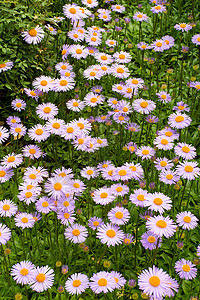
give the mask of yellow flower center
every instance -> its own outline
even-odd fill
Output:
[[[125,59],[125,55],[124,54],[120,54],[119,57],[119,59]]]
[[[171,174],[167,174],[166,177],[167,179],[172,180],[173,179],[173,175]]]
[[[70,77],[71,73],[69,72],[65,72],[65,76],[68,77]]]
[[[107,56],[106,55],[102,55],[101,58],[103,60],[107,60]]]
[[[129,168],[133,171],[136,171],[138,169],[134,166],[130,166]]]
[[[167,165],[167,162],[165,161],[161,161],[160,164],[163,168],[164,167]]]
[[[189,216],[185,216],[183,219],[184,222],[189,223],[191,222],[191,217]]]
[[[42,207],[48,207],[49,205],[50,204],[46,201],[45,200],[42,204]]]
[[[162,43],[161,42],[157,42],[156,45],[157,47],[161,47],[162,45]]]
[[[118,192],[122,192],[123,190],[123,188],[121,187],[117,187],[116,190]]]
[[[78,229],[74,229],[72,232],[73,235],[75,236],[79,236],[80,234],[80,230]]]
[[[54,189],[57,190],[61,190],[62,188],[62,184],[60,183],[55,183],[54,185]]]
[[[66,65],[62,65],[61,68],[61,69],[66,70],[67,68],[67,66]]]
[[[84,124],[82,123],[77,123],[77,125],[80,129],[84,129]]]
[[[183,121],[184,119],[184,117],[182,116],[177,116],[175,119],[175,121],[179,123]]]
[[[102,278],[98,280],[98,285],[101,286],[106,286],[107,284],[107,280],[104,278]]]
[[[181,24],[180,25],[181,28],[185,28],[186,26],[187,25],[183,23]]]
[[[4,177],[6,174],[7,173],[3,170],[0,170],[0,177]]]
[[[161,9],[161,6],[156,6],[155,9],[157,10]]]
[[[75,130],[71,127],[68,127],[66,131],[68,132],[66,133],[73,133],[74,131]]]
[[[121,212],[117,212],[116,211],[115,216],[117,219],[122,219],[123,217],[123,213]]]
[[[26,198],[28,198],[32,197],[32,192],[26,192],[25,195]]]
[[[35,154],[36,152],[36,150],[32,148],[33,149],[29,149],[29,153],[31,154]]]
[[[160,198],[156,198],[153,200],[154,204],[155,204],[159,206],[163,203],[163,200]]]
[[[162,100],[163,99],[166,99],[168,97],[165,95],[161,95]]]
[[[99,224],[99,222],[98,221],[94,221],[93,224],[94,226],[98,226]]]
[[[192,170],[195,169],[191,166],[186,166],[184,169],[185,171],[190,173],[194,171]]]
[[[73,36],[74,38],[78,38],[80,36],[78,34],[74,34]],[[82,51],[82,50],[81,49],[81,51]]]
[[[63,204],[66,208],[67,207],[69,206],[69,202],[68,201],[64,201]]]
[[[76,14],[76,9],[74,8],[70,8],[69,11],[71,14]]]
[[[29,177],[31,179],[36,179],[36,175],[34,174],[30,174]]]
[[[76,52],[78,54],[82,54],[82,49],[77,49]]]
[[[169,131],[168,131],[164,133],[166,134],[165,135],[169,137],[172,136],[173,133]]]
[[[124,69],[122,68],[117,68],[117,73],[124,73]]]
[[[179,110],[184,110],[186,108],[183,106],[178,106]]]
[[[143,156],[144,155],[147,155],[151,152],[149,150],[145,149],[143,150],[142,151]]]
[[[75,188],[79,188],[80,186],[80,184],[78,183],[74,183],[73,186]]]
[[[45,274],[41,273],[36,276],[36,280],[39,282],[44,282],[46,278]]]
[[[142,201],[146,200],[145,199],[143,194],[142,196],[141,194],[137,196],[137,200]]]
[[[6,204],[4,205],[3,206],[3,210],[8,211],[10,209],[10,205]]]
[[[148,240],[149,243],[155,243],[156,240],[154,236],[149,236],[147,240]]]
[[[65,50],[67,49],[63,49],[62,51],[62,55],[65,55],[67,51]],[[62,68],[62,67],[61,66],[61,68]]]
[[[41,129],[36,129],[35,132],[35,134],[40,135],[44,134],[43,133],[43,130]]]
[[[149,281],[150,285],[154,287],[158,287],[160,284],[160,280],[158,276],[151,276],[149,279]]]
[[[64,213],[65,220],[66,218],[67,220],[70,216],[70,214],[68,213]]]
[[[184,153],[189,153],[190,152],[190,148],[186,146],[184,146],[183,145],[182,150]]]
[[[142,14],[138,14],[137,16],[138,18],[142,18],[144,16]]]
[[[111,229],[109,229],[108,231],[107,229],[106,235],[111,238],[115,237],[116,235],[116,234],[115,230]]]
[[[60,83],[61,86],[66,86],[68,83],[68,81],[66,80],[61,80]]]
[[[105,192],[104,192],[100,194],[100,197],[103,198],[107,198],[108,196],[109,195]]]
[[[148,106],[148,102],[144,101],[140,103],[140,105],[142,108],[146,108]]]
[[[127,171],[125,170],[119,170],[118,173],[119,176],[125,176],[127,173]]]
[[[81,281],[77,279],[73,281],[73,286],[75,287],[79,287],[81,285]]]
[[[45,80],[42,80],[40,83],[40,85],[45,86],[49,83]]]
[[[156,226],[158,226],[160,228],[166,228],[167,227],[167,223],[163,220],[160,220],[156,222]]]
[[[98,99],[94,97],[90,99],[90,102],[94,103],[98,101]]]
[[[162,139],[161,142],[161,144],[165,145],[169,144],[168,143],[167,139]]]
[[[20,220],[24,223],[28,223],[28,218],[24,217]]]
[[[30,91],[30,93],[32,96],[36,96],[36,93],[34,91]]]
[[[92,175],[93,174],[93,170],[87,170],[87,174],[90,175]]]
[[[30,31],[28,32],[31,37],[35,37],[37,34],[37,30],[33,29],[30,29],[32,30],[28,30]]]
[[[28,275],[29,271],[27,270],[29,269],[23,268],[20,270],[20,274],[23,276],[24,276]]]
[[[7,162],[14,162],[15,161],[15,157],[14,156],[10,156],[7,160]]]
[[[50,113],[51,112],[51,108],[49,107],[45,107],[43,110],[44,113]]]
[[[3,63],[1,65],[0,63],[0,68],[3,68],[7,66],[5,65],[7,64]]]
[[[198,36],[197,41],[200,42],[200,37],[199,38]]]
[[[73,106],[78,107],[79,105],[79,103],[77,102],[73,102]]]
[[[191,268],[190,267],[188,264],[186,264],[182,266],[183,271],[185,272],[189,272]]]
[[[59,129],[60,128],[60,124],[56,122],[52,124],[52,127],[56,129]]]
[[[96,42],[97,38],[93,37],[92,36],[91,41]]]

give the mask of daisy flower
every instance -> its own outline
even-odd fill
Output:
[[[123,196],[129,193],[129,187],[127,185],[123,185],[119,183],[117,184],[115,184],[111,186],[112,193],[117,197],[118,196]]]
[[[130,169],[126,166],[121,166],[123,167],[119,167],[115,169],[114,176],[114,180],[118,181],[120,180],[124,181],[128,180],[132,178],[132,173]]]
[[[70,90],[74,88],[75,84],[75,82],[73,78],[67,78],[67,80],[65,76],[61,76],[61,78],[60,79],[56,79],[51,83],[52,89],[56,92],[65,92]]]
[[[155,94],[159,97],[159,101],[161,101],[163,103],[167,103],[171,102],[171,97],[169,93],[168,95],[168,93],[164,91],[161,91],[158,93]]]
[[[94,56],[96,60],[100,63],[105,64],[110,64],[114,61],[113,60],[111,55],[108,55],[102,52],[98,52],[100,53],[96,53]]]
[[[42,28],[38,25],[36,27],[31,29],[28,31],[23,31],[21,34],[25,41],[30,44],[37,44],[41,42],[41,41],[44,37],[44,32]]]
[[[121,124],[127,123],[129,121],[129,117],[126,115],[122,113],[118,112],[119,113],[114,113],[113,116],[113,120],[118,123]]]
[[[72,179],[74,177],[73,172],[74,171],[70,168],[67,169],[63,167],[61,168],[55,169],[53,173],[50,175],[54,177],[59,176],[66,179],[66,180],[68,179]]]
[[[167,169],[163,169],[159,175],[159,180],[167,184],[175,184],[179,181],[180,177],[180,174],[178,172]]]
[[[45,25],[45,28],[49,30],[52,35],[56,35],[57,33],[57,29],[52,27],[50,24],[46,24],[48,25]]]
[[[183,32],[188,31],[192,29],[192,26],[188,24],[184,23],[179,23],[181,24],[176,24],[174,27],[175,29]]]
[[[103,225],[104,225],[104,223],[102,219],[101,218],[93,217],[89,219],[88,222],[88,226],[94,230],[95,230]]]
[[[97,169],[100,170],[100,171],[105,169],[109,167],[109,166],[114,167],[113,163],[110,161],[104,161],[102,162],[97,165]]]
[[[110,69],[111,74],[116,77],[122,79],[129,77],[130,75],[129,69],[124,65],[120,64],[113,64]]]
[[[161,13],[162,13],[166,11],[166,7],[162,5],[157,5],[155,6],[150,9],[153,13],[158,13],[156,14]]]
[[[167,215],[167,217],[159,216],[160,215],[152,217],[148,220],[147,221],[146,226],[148,230],[152,231],[153,233],[159,237],[165,236],[167,238],[173,236],[176,230],[177,226],[174,222],[174,221],[169,218]]]
[[[8,129],[2,126],[0,126],[0,144],[4,142],[4,141],[8,139],[9,135],[9,133]]]
[[[33,144],[25,146],[22,149],[23,156],[25,157],[29,157],[31,159],[35,159],[35,158],[37,159],[42,156],[42,152],[39,146],[35,145],[31,145]]]
[[[149,45],[144,42],[141,42],[137,44],[137,47],[141,50],[145,50],[149,49]]]
[[[66,105],[68,109],[73,111],[78,112],[84,109],[85,105],[86,104],[82,101],[75,99],[70,99],[72,100],[67,101]]]
[[[142,178],[143,178],[144,174],[142,167],[138,162],[138,164],[132,163],[126,163],[125,166],[126,166],[131,170],[133,178],[136,180],[138,180]]]
[[[2,201],[0,201],[0,216],[3,217],[10,217],[14,215],[15,215],[15,212],[16,214],[18,208],[16,204],[10,200],[6,200],[6,199]]]
[[[0,244],[3,244],[4,245],[10,240],[11,236],[11,231],[7,226],[0,223]]]
[[[69,78],[75,78],[76,74],[72,71],[66,70],[68,71],[64,70],[59,71],[60,73],[61,77],[65,77],[66,79]]]
[[[148,193],[146,197],[146,205],[150,208],[148,209],[161,213],[159,214],[163,214],[165,210],[170,210],[172,206],[172,202],[170,198],[163,194],[164,193],[155,192],[154,194]]]
[[[110,47],[115,47],[117,45],[117,41],[115,40],[111,40],[109,39],[105,41],[105,44]]]
[[[187,230],[194,229],[198,224],[198,220],[190,211],[186,211],[184,212],[178,213],[176,217],[176,221],[180,227],[181,226],[184,229],[189,229]]]
[[[52,200],[47,197],[42,197],[35,203],[36,207],[36,209],[39,213],[40,212],[44,214],[47,214],[48,213],[54,209],[54,204],[53,200]]]
[[[65,230],[64,234],[66,239],[67,239],[74,243],[81,243],[85,242],[86,239],[88,235],[88,231],[87,231],[86,227],[78,224],[74,224],[72,225],[67,227]]]
[[[48,266],[44,266],[42,267],[38,267],[34,269],[34,272],[33,277],[29,284],[31,288],[35,291],[40,292],[42,292],[52,287],[53,286],[54,278],[54,271]]]
[[[149,17],[147,15],[140,12],[136,12],[133,16],[133,19],[137,21],[141,21],[140,22],[144,21],[148,22]]]
[[[144,84],[144,80],[140,78],[130,78],[124,82],[132,88],[135,89],[142,88]]]
[[[102,104],[104,102],[105,98],[101,95],[91,92],[89,93],[85,96],[84,101],[85,105],[87,105],[93,107],[97,106],[97,104]]]
[[[179,112],[184,111],[189,112],[190,110],[190,109],[187,104],[186,104],[182,101],[178,102],[177,101],[177,106],[174,106],[173,109],[174,110]]]
[[[53,80],[52,78],[48,76],[43,76],[42,74],[42,76],[35,78],[32,84],[34,88],[38,89],[44,92],[48,92],[52,87],[51,82],[52,84]]]
[[[6,119],[6,123],[10,126],[13,124],[17,123],[21,123],[21,119],[18,117],[14,116],[10,116]]]
[[[89,34],[85,36],[85,40],[88,45],[91,46],[95,47],[99,46],[102,42],[102,39],[98,36],[94,36],[90,34]],[[111,20],[111,17],[110,18]]]
[[[26,127],[21,124],[13,124],[12,126],[11,124],[10,133],[15,137],[19,136],[20,137],[25,135],[26,133],[26,129],[27,131]]]
[[[16,99],[11,102],[11,107],[15,110],[20,112],[26,108],[26,102],[20,99]]]
[[[192,37],[192,42],[197,45],[200,45],[200,34],[197,34]]]
[[[63,72],[70,71],[70,72],[74,70],[73,69],[72,65],[67,62],[59,62],[61,63],[57,63],[55,66],[55,69],[59,71],[59,72]],[[69,51],[68,52],[69,54]]]
[[[180,162],[177,166],[176,170],[177,172],[182,178],[190,180],[193,180],[200,175],[200,168],[198,168],[198,163],[196,162],[192,162],[186,161],[184,162]]]
[[[0,73],[8,70],[12,69],[13,65],[13,62],[9,60],[7,61],[5,61],[0,64]]]
[[[165,127],[165,128],[159,131],[158,130],[158,134],[157,132],[158,136],[163,135],[171,138],[171,140],[174,140],[179,138],[179,133],[178,135],[177,130],[174,130],[169,127]]]
[[[107,244],[109,246],[113,245],[111,246],[117,245],[122,243],[125,235],[123,231],[116,225],[113,225],[108,223],[104,225],[103,225],[97,229],[97,238],[99,238],[103,244]]]
[[[162,299],[167,295],[168,295],[169,291],[174,291],[172,290],[178,291],[177,286],[175,289],[171,282],[174,280],[162,269],[160,269],[153,265],[154,266],[142,271],[138,278],[138,284],[140,289],[146,294],[152,298],[150,299]]]
[[[61,135],[65,124],[64,120],[55,118],[53,119],[49,119],[45,126],[46,126],[46,129],[50,134]]]
[[[78,120],[74,120],[74,121],[80,129],[82,133],[88,135],[92,128],[92,126],[87,120],[83,118],[79,118]]]
[[[159,171],[166,169],[171,169],[174,165],[171,160],[168,160],[168,159],[164,157],[165,158],[158,158],[154,161],[156,169]]]
[[[105,294],[105,293],[112,292],[116,287],[116,281],[113,275],[113,274],[110,273],[105,271],[100,271],[92,276],[90,279],[90,287],[92,291],[96,294],[98,294],[102,292]]]
[[[26,95],[36,100],[37,102],[38,100],[38,98],[41,93],[41,91],[37,90],[33,90],[25,88],[24,89],[24,93],[25,91]]]
[[[166,45],[166,49],[169,49],[174,46],[174,38],[171,36],[167,35],[163,37],[162,38],[162,39]]]
[[[14,174],[13,170],[8,167],[9,168],[1,166],[0,167],[0,183],[3,183],[9,180]]]
[[[112,210],[108,212],[108,217],[109,221],[113,224],[119,225],[123,225],[127,223],[128,222],[130,218],[130,214],[128,210],[122,207],[116,207],[112,209],[110,209]]]
[[[136,132],[140,131],[140,126],[138,124],[134,123],[130,123],[126,125],[125,128],[126,129],[127,129],[131,132]]]
[[[149,231],[145,232],[141,237],[141,242],[144,248],[147,249],[151,250],[156,249],[158,239],[158,235],[157,237],[153,232]],[[161,246],[162,239],[160,237],[158,244],[158,248],[162,247]]]
[[[116,5],[112,5],[111,8],[111,10],[119,13],[123,13],[125,11],[125,7],[121,5],[117,4]]]
[[[150,159],[151,157],[155,155],[155,150],[152,148],[148,146],[141,146],[141,147],[137,149],[136,154],[137,155],[142,158],[142,160],[146,159]]]
[[[74,208],[66,208],[62,211],[58,211],[57,214],[57,218],[60,219],[62,224],[67,225],[65,226],[72,225],[75,221],[75,219]]]
[[[116,289],[120,289],[126,284],[126,280],[124,278],[121,273],[115,271],[111,271],[111,273],[109,274],[113,275],[116,283]]]
[[[46,126],[44,126],[40,124],[39,124],[37,125],[36,125],[28,130],[28,134],[31,139],[36,141],[40,143],[42,141],[46,140],[50,135],[50,133],[46,130]]]
[[[195,87],[194,88],[199,91],[200,89],[200,82],[196,81],[191,83],[191,87]]]
[[[174,146],[173,142],[171,138],[166,136],[162,137],[164,136],[159,136],[157,137],[156,137],[154,141],[154,145],[159,149],[166,150],[164,151],[168,150],[171,150]]]
[[[103,74],[101,70],[100,71],[100,67],[98,67],[98,69],[93,66],[91,67],[90,67],[85,70],[84,69],[83,75],[86,79],[91,80],[95,79],[100,80],[100,78],[101,78]]]
[[[34,167],[27,167],[25,170],[24,175],[23,177],[24,181],[29,181],[30,179],[30,183],[32,181],[37,183],[38,182],[42,182],[45,177],[48,177],[48,173],[47,170],[42,167],[38,166],[37,168],[33,166]]]
[[[77,126],[76,122],[73,121],[69,123],[63,126],[62,125],[61,136],[63,137],[67,140],[70,140],[75,138],[81,135],[81,131],[79,127]]]
[[[133,235],[129,234],[125,234],[124,241],[123,239],[124,244],[129,245],[132,243],[133,243],[134,237]]]
[[[83,194],[82,193],[86,188],[85,184],[80,180],[76,179],[72,180],[71,181],[71,191],[72,191],[77,195]]]
[[[2,166],[6,167],[7,168],[15,168],[21,164],[23,160],[22,154],[18,154],[13,153],[6,155],[2,160],[1,162]]]
[[[63,12],[65,16],[73,21],[76,21],[82,18],[81,12],[79,8],[81,7],[74,5],[67,4],[63,6]]]
[[[107,22],[111,21],[112,17],[111,18],[110,12],[105,12],[107,13],[101,13],[98,15],[99,19],[105,21],[103,22]]]
[[[197,274],[197,269],[195,265],[190,261],[189,260],[181,259],[175,263],[175,270],[182,279],[191,280],[195,278]]]
[[[90,8],[93,8],[98,6],[98,1],[96,0],[82,0],[82,2],[81,0],[82,4]]]
[[[74,273],[76,274],[72,274],[67,280],[65,284],[65,288],[69,294],[78,294],[76,295],[83,293],[89,286],[89,281],[88,277],[84,274],[80,273]]]
[[[36,114],[42,119],[47,120],[55,117],[58,113],[58,109],[56,105],[52,103],[48,102],[49,103],[43,103],[37,106],[36,110]]]
[[[32,262],[23,260],[19,263],[16,264],[12,266],[11,271],[11,275],[15,281],[19,284],[25,285],[23,284],[29,284],[30,281],[33,280],[34,273],[35,267],[35,266]]]
[[[69,38],[76,42],[77,40],[77,42],[81,42],[83,41],[85,36],[84,34],[84,30],[82,29],[76,30],[78,29],[74,29],[74,30],[68,32],[67,34]]]
[[[55,176],[57,177],[49,178],[48,180],[45,184],[45,192],[49,194],[48,195],[53,197],[57,199],[63,196],[68,192],[70,188],[69,183],[66,183],[66,179],[59,176]]]
[[[169,125],[173,127],[173,128],[182,129],[189,126],[192,120],[191,119],[188,115],[184,114],[185,113],[181,114],[180,112],[176,112],[176,113],[171,114],[168,119]]]
[[[103,187],[99,189],[94,191],[93,199],[95,203],[103,205],[105,205],[112,202],[113,200],[114,202],[115,197],[112,192],[111,190],[112,189],[107,187]]]
[[[149,100],[145,100],[141,98],[140,99],[136,99],[133,103],[133,109],[138,112],[144,114],[148,114],[153,111],[156,107],[156,105],[153,101]]]
[[[163,51],[168,49],[168,47],[165,42],[161,39],[157,39],[157,40],[150,45],[150,46],[154,51],[159,52],[163,52]]]
[[[64,211],[66,208],[70,210],[73,210],[75,206],[75,200],[73,199],[73,195],[68,194],[62,197],[57,200],[57,207],[59,211]]]
[[[81,173],[81,176],[89,180],[92,178],[96,178],[98,175],[98,171],[95,169],[97,168],[91,167],[88,166],[81,170],[80,175]]]
[[[192,146],[192,145],[185,143],[178,143],[177,146],[174,147],[174,151],[176,155],[183,158],[184,159],[189,160],[193,159],[196,155],[196,151],[195,147]]]
[[[83,58],[85,59],[88,55],[89,54],[88,49],[83,46],[78,44],[79,45],[74,45],[70,47],[70,53],[73,58],[79,59]]]
[[[22,229],[26,228],[30,228],[34,226],[35,222],[34,218],[33,220],[33,215],[29,213],[22,212],[22,213],[17,214],[14,219],[15,223],[15,224],[17,227],[21,227]]]
[[[134,193],[132,194],[130,194],[129,198],[131,202],[137,206],[144,207],[148,206],[147,205],[147,199],[148,193],[147,191],[140,188],[141,189],[134,190]]]

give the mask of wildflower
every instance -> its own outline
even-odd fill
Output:
[[[175,263],[175,270],[182,279],[191,280],[196,277],[197,273],[197,269],[194,264],[193,265],[191,261],[188,260],[182,259]]]
[[[151,250],[156,249],[158,238],[159,237],[152,232],[150,231],[148,231],[144,233],[141,237],[141,242],[144,248],[147,249]],[[159,239],[158,248],[162,247],[161,246],[162,238],[161,240],[161,238]]]
[[[54,271],[48,266],[44,266],[42,267],[38,267],[34,269],[34,273],[33,278],[30,282],[29,284],[31,288],[35,291],[40,292],[42,292],[46,290],[52,286],[54,281]]]
[[[0,64],[0,73],[8,70],[12,69],[13,65],[13,62],[9,60],[7,61],[5,61]]]
[[[113,245],[112,246],[116,245],[121,244],[124,238],[124,234],[122,230],[120,230],[118,226],[107,223],[108,224],[103,225],[97,229],[97,238],[99,238],[103,244],[107,244],[109,246]]]
[[[178,214],[177,213],[176,220],[177,222],[179,226],[180,226],[184,229],[188,229],[189,230],[194,229],[198,224],[198,219],[189,211],[184,211],[186,212],[182,212]]]
[[[172,202],[170,198],[165,195],[161,193],[156,192],[153,194],[148,193],[146,197],[146,206],[148,206],[151,210],[161,213],[159,214],[163,214],[165,210],[170,210],[172,206]]]
[[[147,191],[140,188],[141,189],[134,190],[134,193],[129,196],[130,201],[137,206],[144,207],[148,206],[147,205],[147,201],[146,201],[148,194],[148,192]]]
[[[3,217],[10,217],[14,215],[15,215],[16,211],[17,213],[17,209],[18,209],[16,204],[10,200],[6,200],[6,199],[2,201],[0,201],[0,216]]]
[[[109,221],[113,224],[119,225],[123,225],[127,223],[129,221],[130,217],[129,211],[126,209],[122,207],[121,208],[119,207],[114,207],[116,208],[112,208],[111,211],[108,212],[108,217]]]
[[[147,219],[146,227],[155,234],[159,237],[162,237],[163,235],[167,238],[173,236],[176,230],[176,226],[174,222],[167,216],[168,217],[158,216],[154,216],[156,217],[151,217],[148,221]]]
[[[176,168],[177,172],[182,178],[190,180],[193,180],[200,175],[200,169],[198,167],[198,163],[196,162],[192,162],[187,161],[183,162],[180,162],[177,166]]]
[[[30,44],[37,44],[41,42],[41,41],[44,37],[44,32],[42,28],[38,25],[36,27],[31,29],[28,31],[23,31],[22,34],[21,34],[25,41]]]
[[[10,240],[11,236],[11,231],[7,226],[0,223],[0,244],[3,244],[4,245]]]
[[[33,279],[35,266],[32,262],[23,260],[25,261],[18,263],[12,266],[11,271],[11,276],[13,276],[13,279],[19,284],[23,284],[21,285],[28,284]]]
[[[11,102],[11,107],[15,110],[16,110],[20,112],[26,108],[26,102],[20,99],[16,99]]]
[[[116,282],[112,274],[104,271],[103,271],[93,274],[93,275],[90,279],[90,287],[94,293],[98,294],[102,292],[105,293],[112,292],[116,287]]]
[[[85,241],[88,235],[87,229],[83,226],[78,224],[74,224],[72,225],[67,227],[65,230],[64,234],[66,239],[67,239],[74,243],[81,243]]]
[[[185,23],[179,23],[181,24],[177,24],[173,27],[176,29],[183,32],[188,31],[192,29],[192,26],[189,25]]]
[[[70,294],[80,294],[86,290],[89,286],[89,281],[88,277],[84,274],[80,273],[74,273],[76,274],[72,274],[67,280],[65,284],[65,288],[69,293]]]

